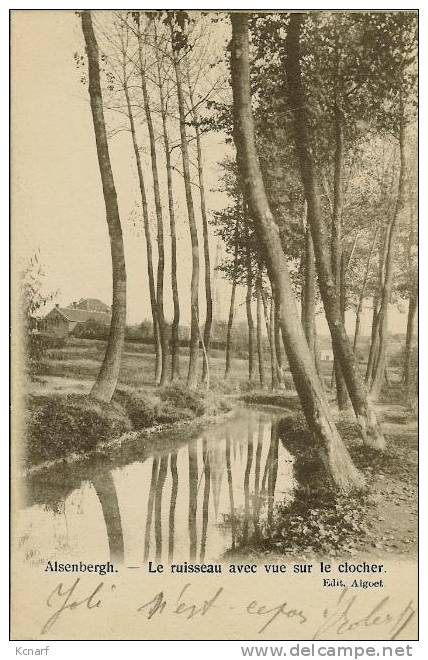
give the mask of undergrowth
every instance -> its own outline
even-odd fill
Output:
[[[83,453],[92,450],[101,443],[120,436],[125,432],[190,420],[205,415],[213,416],[230,410],[231,406],[221,395],[201,390],[191,390],[180,384],[173,384],[150,392],[119,387],[110,403],[103,403],[81,394],[29,396],[29,418],[27,428],[27,461],[31,464],[46,460],[65,456],[74,452]]]

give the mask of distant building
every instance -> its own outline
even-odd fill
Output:
[[[111,308],[100,300],[96,299],[81,299],[78,303],[74,302],[67,307],[60,307],[57,304],[44,318],[41,325],[41,331],[42,333],[58,337],[67,337],[70,333],[74,331],[77,325],[92,320],[110,327],[111,319]]]
[[[330,349],[321,349],[320,351],[320,355],[321,361],[331,362],[334,358],[333,351]]]

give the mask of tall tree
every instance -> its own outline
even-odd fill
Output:
[[[139,70],[141,81],[141,87],[143,94],[143,106],[149,135],[151,166],[152,170],[153,186],[157,225],[158,264],[157,269],[156,304],[157,318],[160,343],[162,352],[161,357],[161,365],[160,384],[165,384],[167,377],[169,343],[166,323],[164,313],[163,295],[164,285],[165,252],[164,245],[163,212],[160,191],[156,147],[156,139],[153,125],[149,94],[147,84],[146,65],[143,50],[143,42],[144,36],[140,27],[140,12],[135,12],[135,19],[137,27],[138,51]]]
[[[99,400],[109,402],[116,388],[120,367],[124,341],[126,318],[126,271],[123,239],[116,190],[111,166],[104,115],[103,102],[100,80],[98,45],[93,28],[91,13],[88,9],[81,12],[82,29],[85,41],[88,61],[89,93],[99,166],[102,183],[107,222],[110,239],[112,266],[113,292],[112,317],[108,342],[103,362],[99,373],[90,395]]]
[[[162,70],[162,64],[159,39],[157,34],[156,21],[154,22],[155,48],[155,52],[157,71],[157,83],[159,91],[160,109],[162,124],[168,194],[168,203],[170,226],[171,250],[171,281],[173,304],[173,318],[171,328],[171,380],[179,376],[180,371],[179,364],[179,334],[180,308],[177,277],[177,248],[176,225],[172,176],[171,151],[167,119],[167,108],[164,87],[164,78]]]
[[[315,360],[315,281],[316,275],[315,270],[314,251],[312,238],[309,226],[307,222],[307,205],[305,200],[304,205],[304,224],[305,243],[303,255],[303,262],[304,270],[302,288],[302,322],[309,348]]]
[[[298,317],[291,285],[287,262],[279,238],[279,232],[268,203],[257,155],[254,132],[254,125],[251,104],[249,50],[248,17],[245,11],[231,15],[232,27],[231,64],[234,121],[234,139],[237,152],[237,162],[251,216],[254,220],[259,239],[262,246],[270,279],[274,287],[274,295],[279,304],[281,328],[290,368],[307,422],[324,449],[326,465],[336,486],[345,491],[362,485],[363,479],[353,463],[339,435],[327,403]]]
[[[344,284],[342,273],[343,254],[342,245],[343,184],[344,157],[345,151],[344,140],[343,111],[339,84],[340,76],[340,56],[339,47],[336,38],[334,56],[335,60],[336,74],[335,96],[333,113],[334,117],[335,150],[334,157],[334,184],[331,241],[331,264],[333,276],[337,291],[342,295]],[[341,411],[348,407],[348,399],[346,385],[335,341],[333,347],[335,355],[334,365],[338,406]],[[341,304],[342,321],[344,325],[344,310]]]
[[[193,124],[195,129],[198,176],[203,235],[204,255],[204,273],[206,305],[206,314],[203,338],[205,349],[203,364],[202,378],[204,382],[207,376],[210,342],[211,330],[213,319],[213,302],[211,278],[211,267],[208,224],[205,187],[203,156],[201,134],[199,114],[197,105],[194,98],[194,92],[189,69],[188,58],[187,61],[187,73],[189,93],[190,108]]]
[[[132,102],[130,93],[129,82],[127,44],[124,34],[126,30],[126,26],[122,24],[122,28],[120,36],[121,40],[121,55],[122,77],[123,92],[126,100],[126,113],[128,117],[138,178],[142,211],[144,232],[146,245],[147,266],[150,301],[152,317],[154,346],[155,348],[155,382],[159,383],[161,375],[161,348],[158,319],[153,259],[153,252],[149,214],[143,170],[140,153],[140,149],[137,136]]]
[[[253,280],[253,272],[251,255],[248,238],[249,234],[247,231],[246,260],[246,312],[248,328],[248,377],[250,382],[252,382],[254,375],[254,324],[252,312]]]
[[[175,73],[179,115],[183,172],[192,252],[192,270],[190,295],[191,311],[191,322],[189,352],[189,362],[187,383],[190,388],[197,388],[197,371],[199,339],[199,246],[197,228],[191,186],[188,141],[186,125],[186,110],[183,86],[182,59],[187,46],[186,29],[188,19],[185,11],[175,11],[173,16],[168,17],[170,28]]]
[[[256,325],[257,347],[258,358],[259,376],[259,382],[262,389],[265,387],[265,369],[263,349],[262,324],[262,279],[260,270],[256,278],[256,282],[255,286],[256,290]]]
[[[286,44],[287,57],[286,66],[290,102],[294,116],[296,148],[299,158],[302,181],[308,206],[308,218],[313,240],[320,291],[336,355],[340,363],[352,404],[360,426],[363,438],[366,442],[379,449],[384,449],[385,441],[374,411],[368,400],[363,380],[360,376],[353,351],[344,326],[340,302],[340,293],[336,287],[331,267],[328,234],[322,214],[319,188],[307,114],[307,105],[301,77],[300,52],[300,29],[305,16],[294,12],[290,18]]]
[[[395,263],[396,245],[400,222],[406,210],[407,200],[407,174],[408,170],[407,157],[407,137],[408,127],[404,112],[404,104],[400,120],[399,136],[400,152],[400,168],[398,190],[396,206],[389,229],[386,251],[384,280],[380,300],[380,306],[375,320],[374,339],[377,345],[376,359],[372,369],[370,394],[373,399],[377,399],[380,393],[385,373],[387,349],[388,317],[388,310],[391,299]]]
[[[229,311],[228,319],[225,354],[225,379],[230,375],[232,351],[232,332],[234,317],[236,292],[238,269],[238,254],[239,246],[238,242],[239,236],[239,217],[238,217],[235,224],[234,241],[234,258],[233,263],[232,286]]]

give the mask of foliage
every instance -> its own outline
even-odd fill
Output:
[[[27,363],[27,368],[30,374],[38,373],[41,368],[41,363],[48,344],[45,338],[39,336],[40,313],[45,306],[54,299],[58,292],[56,291],[46,291],[45,284],[45,280],[46,274],[40,258],[40,250],[34,252],[21,272],[20,277],[20,293],[24,339],[24,346]]]
[[[86,452],[95,448],[97,444],[119,436],[132,427],[123,408],[116,403],[105,404],[81,395],[71,394],[66,396],[36,397],[31,397],[29,402],[30,416],[27,431],[27,460],[31,463],[66,455],[76,452]]]
[[[93,450],[101,443],[118,437],[127,431],[144,429],[161,425],[191,420],[204,415],[216,415],[229,411],[231,406],[224,397],[219,394],[192,391],[183,385],[176,384],[158,390],[153,394],[142,389],[118,388],[109,404],[96,401],[89,396],[75,394],[46,396],[39,395],[29,397],[29,416],[26,435],[27,441],[27,462],[34,463],[68,455],[74,452],[83,453]]]
[[[74,329],[72,334],[77,338],[86,339],[107,339],[109,335],[109,326],[101,322],[94,319],[89,319],[83,323],[78,323]]]

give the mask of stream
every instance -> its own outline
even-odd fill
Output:
[[[224,553],[239,547],[241,553],[251,538],[267,534],[276,502],[292,499],[294,490],[293,457],[285,448],[278,435],[278,422],[283,414],[279,409],[241,407],[229,418],[195,433],[171,430],[145,447],[136,439],[113,451],[94,455],[81,461],[56,465],[26,478],[26,499],[18,514],[14,537],[18,539],[18,555],[23,562],[44,565],[50,560],[61,562],[97,562],[110,560],[130,566],[138,566],[150,560],[167,562],[188,560],[202,563],[221,559]]]

